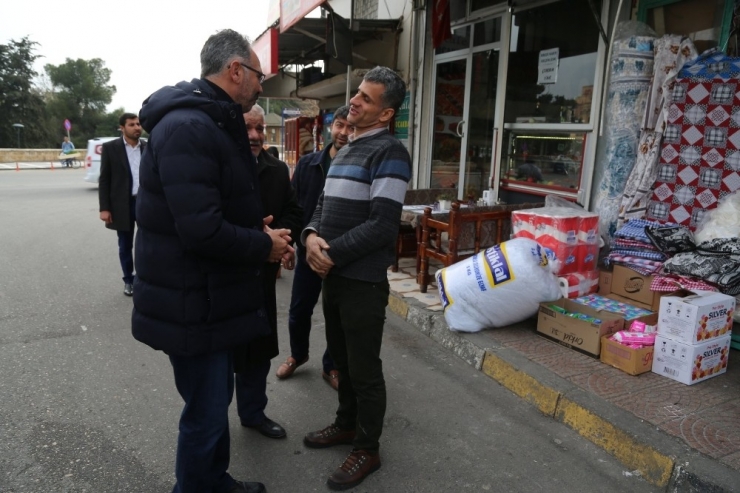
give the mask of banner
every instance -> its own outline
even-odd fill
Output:
[[[449,0],[434,0],[432,19],[432,36],[433,46],[436,50],[446,39],[451,38],[450,11]]]

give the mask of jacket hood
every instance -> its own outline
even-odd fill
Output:
[[[215,122],[222,122],[227,119],[228,113],[236,110],[231,106],[239,106],[233,103],[233,105],[215,100],[216,95],[212,88],[204,81],[200,79],[194,79],[189,82],[183,81],[173,86],[166,86],[153,93],[144,102],[139,114],[139,118],[143,129],[149,133],[166,114],[176,109],[197,108],[209,115]]]

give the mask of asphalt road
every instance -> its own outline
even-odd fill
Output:
[[[177,422],[181,406],[166,356],[135,341],[130,334],[131,299],[123,297],[115,233],[105,229],[97,214],[97,188],[82,181],[83,169],[49,171],[0,171],[0,492],[167,492],[172,489]],[[388,389],[388,407],[381,445],[382,468],[355,490],[365,492],[647,492],[655,489],[570,429],[546,417],[393,315],[389,315],[382,354]],[[284,425],[289,434],[286,440],[270,440],[239,426],[233,405],[231,410],[232,474],[238,478],[264,481],[271,493],[327,491],[325,478],[344,459],[350,447],[310,450],[301,445],[304,433],[330,424],[336,405],[336,394],[320,377],[320,357],[323,350],[323,322],[319,309],[314,323],[312,359],[288,381],[277,381],[273,371],[288,353],[286,318],[292,277],[288,272],[278,282],[282,354],[274,361],[268,387],[268,416]]]

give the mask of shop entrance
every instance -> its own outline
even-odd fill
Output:
[[[453,37],[436,50],[434,72],[434,109],[433,113],[430,188],[450,188],[453,196],[459,199],[478,199],[489,188],[495,145],[496,96],[499,90],[499,63],[501,28],[501,18],[497,17],[454,29]]]

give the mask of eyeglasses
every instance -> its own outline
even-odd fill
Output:
[[[267,76],[263,73],[245,64],[240,62],[240,66],[241,65],[245,68],[257,74],[259,83],[261,85],[264,81],[266,77]]]

